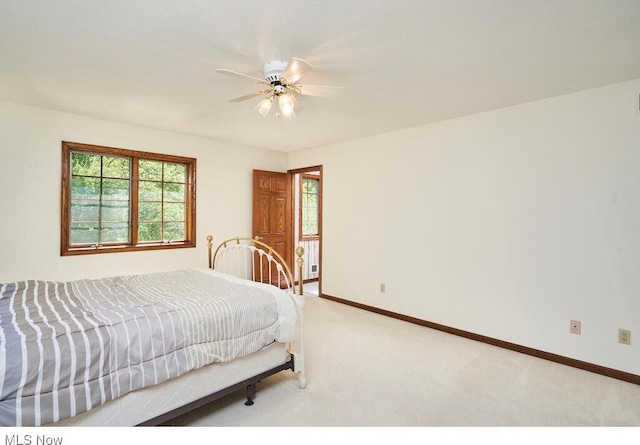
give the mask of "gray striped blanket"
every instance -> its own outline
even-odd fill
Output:
[[[181,270],[172,272],[62,282],[30,281],[0,284],[0,426],[37,426],[74,416],[134,390],[160,383],[211,363],[229,361],[252,353],[275,341],[295,341],[295,305],[286,293],[274,287],[248,282],[206,270]]]

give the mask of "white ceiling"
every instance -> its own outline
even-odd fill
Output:
[[[640,0],[49,0],[0,0],[0,100],[14,102],[277,150],[289,151],[354,139],[619,82],[640,78]],[[268,60],[289,60],[292,56],[307,60],[315,68],[303,77],[301,83],[343,86],[343,94],[338,97],[300,97],[304,109],[292,122],[284,122],[272,114],[265,119],[252,109],[260,98],[234,104],[227,100],[255,91],[258,84],[216,73],[215,68],[226,68],[262,78],[261,65]]]

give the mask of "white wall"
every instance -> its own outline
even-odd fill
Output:
[[[205,237],[210,232],[218,239],[249,234],[251,227],[251,169],[279,170],[323,164],[323,293],[538,349],[640,375],[640,230],[640,115],[637,111],[640,80],[350,142],[291,153],[285,154],[47,110],[0,102],[0,282],[33,278],[58,280],[203,266],[206,260]],[[59,257],[61,140],[197,157],[198,161],[197,249]],[[618,327],[632,330],[632,346],[619,345],[616,340]],[[582,336],[569,334],[569,319],[582,320]],[[386,283],[386,294],[379,293],[379,283]]]
[[[639,80],[340,144],[291,153],[289,168],[324,165],[322,293],[491,337],[640,375],[640,115],[638,111]],[[632,330],[632,346],[617,344],[618,327]],[[582,321],[582,335],[569,334],[569,319]],[[378,291],[381,282],[386,283],[386,294]]]
[[[251,236],[252,168],[285,171],[287,159],[285,153],[256,149],[200,138],[8,103],[0,101],[0,282],[27,279],[60,280],[168,270],[183,267],[206,267],[206,235],[211,234],[219,241],[236,236]],[[197,158],[197,247],[185,249],[60,257],[60,180],[61,144],[62,140],[161,153],[166,153]]]

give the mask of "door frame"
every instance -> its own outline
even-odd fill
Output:
[[[323,268],[322,257],[323,235],[323,166],[321,165],[312,166],[287,170],[287,173],[291,175],[292,184],[291,185],[293,193],[291,192],[292,200],[297,200],[299,199],[294,182],[297,174],[300,174],[312,172],[318,172],[319,177],[319,181],[318,224],[318,231],[319,235],[318,244],[318,265],[319,269],[318,274],[318,296],[322,296],[322,280]],[[291,209],[292,215],[291,220],[292,228],[291,232],[292,240],[292,246],[296,246],[297,244],[295,223],[297,222],[294,214],[296,206],[295,202],[291,202]]]

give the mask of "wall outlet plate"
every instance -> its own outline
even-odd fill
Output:
[[[577,334],[581,334],[581,322],[577,320],[570,320],[570,333]]]
[[[618,332],[618,342],[622,344],[629,345],[630,345],[630,336],[631,334],[629,330],[623,329],[619,329]]]

